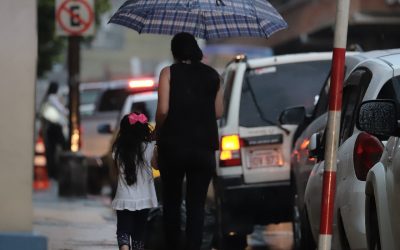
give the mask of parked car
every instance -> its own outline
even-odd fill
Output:
[[[290,177],[290,154],[292,146],[292,139],[297,127],[291,119],[287,119],[280,125],[279,116],[284,109],[294,106],[304,106],[303,113],[310,109],[314,106],[315,98],[329,74],[332,53],[305,53],[254,59],[248,59],[244,56],[237,56],[235,60],[228,65],[224,73],[224,106],[225,113],[219,122],[220,149],[217,153],[217,174],[213,180],[214,196],[217,215],[217,241],[220,249],[243,249],[246,243],[246,235],[252,233],[254,225],[290,221],[292,212]]]
[[[294,136],[294,140],[290,163],[291,167],[290,175],[291,179],[293,207],[292,220],[294,244],[294,249],[312,249],[316,247],[310,231],[304,208],[304,194],[308,179],[312,169],[316,161],[316,157],[310,157],[308,148],[311,137],[314,133],[322,134],[325,129],[327,121],[327,113],[329,101],[329,93],[330,77],[328,77],[325,82],[318,96],[318,100],[311,114],[306,114],[303,118],[299,118],[300,123]],[[344,79],[347,79],[348,75],[361,62],[367,58],[366,56],[357,52],[346,52],[345,73]],[[286,116],[302,110],[298,107],[294,107],[283,111],[281,115],[283,119],[287,119]]]
[[[89,192],[94,193],[100,192],[104,182],[107,181],[108,171],[109,170],[103,162],[103,157],[106,155],[112,135],[109,133],[98,133],[98,126],[102,124],[109,124],[111,128],[115,127],[118,117],[126,98],[133,93],[155,90],[157,86],[153,78],[137,78],[137,79],[113,81],[93,84],[85,84],[85,88],[81,88],[81,107],[80,105],[82,134],[81,145],[81,152],[86,158],[89,166],[88,181]]]
[[[332,249],[367,249],[365,222],[365,182],[368,171],[380,158],[383,150],[383,143],[378,138],[358,130],[355,126],[357,110],[362,101],[383,98],[388,95],[393,95],[392,91],[391,80],[397,74],[395,69],[399,63],[400,50],[391,50],[368,53],[362,53],[362,57],[369,57],[361,62],[351,73],[344,84],[343,92],[341,126],[339,136],[339,145],[337,156],[336,196],[334,210],[333,230]],[[309,156],[317,158],[309,177],[304,196],[304,212],[315,243],[317,243],[319,232],[323,174],[324,170],[324,156],[325,132],[313,134],[310,139]]]
[[[372,250],[379,249],[391,250],[400,249],[400,243],[398,237],[400,233],[400,195],[400,137],[398,121],[399,119],[400,84],[400,75],[392,79],[393,95],[391,99],[381,100],[376,100],[363,103],[360,108],[360,113],[358,121],[358,128],[378,137],[385,136],[391,136],[386,145],[381,158],[379,162],[372,167],[368,172],[365,191],[365,215],[368,249]]]

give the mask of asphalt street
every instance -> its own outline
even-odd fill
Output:
[[[113,250],[117,249],[115,233],[116,229],[116,217],[112,209],[110,209],[110,199],[105,196],[89,196],[86,198],[62,198],[58,197],[57,185],[53,181],[50,190],[39,192],[35,192],[33,197],[34,211],[34,232],[48,237],[48,250],[92,250],[96,249],[105,250]],[[290,222],[281,224],[264,226],[256,226],[253,234],[247,237],[249,246],[246,250],[290,250],[292,245],[292,231]]]

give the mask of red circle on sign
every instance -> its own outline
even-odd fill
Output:
[[[89,29],[94,19],[94,14],[90,6],[86,1],[82,0],[65,0],[60,6],[57,10],[56,15],[56,19],[60,25],[62,29],[71,34],[72,35],[79,35]],[[89,16],[89,20],[86,22],[80,18],[78,15],[79,22],[84,25],[81,29],[77,30],[73,30],[71,29],[62,22],[61,15],[62,11],[67,11],[70,16],[73,17],[73,13],[70,13],[66,5],[71,2],[77,2],[81,3],[85,7],[88,12]]]

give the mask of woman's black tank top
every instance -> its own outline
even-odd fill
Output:
[[[169,109],[167,117],[163,125],[160,130],[158,144],[162,147],[192,148],[197,149],[214,150],[218,149],[218,132],[216,120],[215,105],[215,100],[219,85],[220,80],[219,75],[214,69],[202,63],[195,63],[189,64],[181,63],[177,63],[170,66],[170,86]]]

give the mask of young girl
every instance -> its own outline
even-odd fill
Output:
[[[151,168],[145,153],[148,144],[151,140],[151,129],[147,118],[144,114],[134,113],[124,116],[120,123],[120,129],[114,144],[113,145],[113,154],[114,160],[119,171],[118,185],[115,197],[112,203],[112,207],[116,210],[117,216],[117,239],[120,250],[124,250],[135,249],[139,250],[144,248],[144,234],[147,217],[150,208],[157,206],[157,201],[152,174]]]

